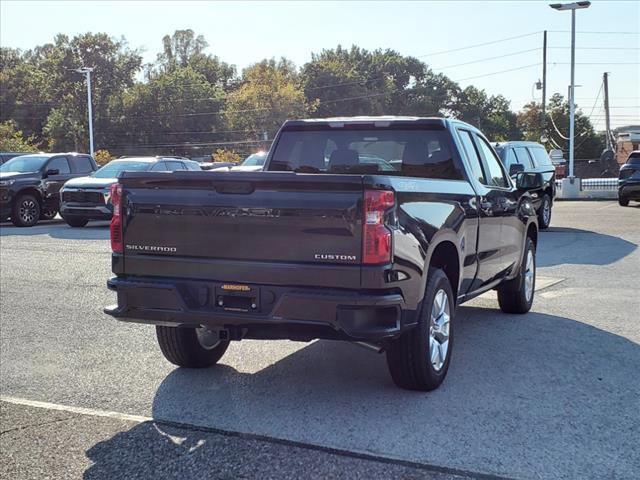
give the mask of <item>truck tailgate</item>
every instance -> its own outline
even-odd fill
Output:
[[[196,273],[205,262],[219,262],[227,267],[235,263],[241,269],[260,269],[262,264],[280,264],[280,269],[294,263],[300,268],[324,265],[328,268],[350,265],[357,268],[361,260],[362,242],[362,177],[347,175],[310,175],[282,172],[206,172],[140,173],[126,172],[120,180],[123,187],[124,215],[124,262],[126,274],[150,274],[148,261],[143,266],[134,259],[158,260],[182,265],[173,276],[183,276],[186,267]],[[171,274],[163,268],[162,275]]]

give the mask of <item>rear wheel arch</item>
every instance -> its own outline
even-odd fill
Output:
[[[448,278],[455,298],[457,299],[460,280],[460,275],[461,271],[460,264],[460,253],[453,241],[447,239],[441,241],[435,245],[430,256],[427,270],[433,268],[442,269]]]

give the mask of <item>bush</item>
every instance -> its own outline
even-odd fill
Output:
[[[230,162],[236,164],[240,163],[242,161],[242,157],[237,153],[233,150],[217,149],[215,153],[212,154],[212,158],[214,162]]]
[[[94,152],[94,159],[98,165],[102,166],[108,163],[115,158],[111,155],[109,151],[105,149],[101,149]]]

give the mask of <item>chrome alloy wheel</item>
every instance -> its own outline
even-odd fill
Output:
[[[199,343],[203,348],[207,350],[211,350],[218,346],[220,342],[218,335],[218,332],[215,332],[205,327],[199,327],[195,329],[197,338]]]
[[[37,209],[37,205],[35,201],[30,199],[26,199],[21,202],[19,209],[19,215],[21,220],[26,224],[30,224],[36,220]]]
[[[524,275],[524,279],[525,297],[528,303],[532,298],[534,288],[535,272],[535,264],[532,250],[528,250],[526,259]]]
[[[442,369],[446,361],[449,347],[450,306],[448,297],[445,290],[441,289],[436,292],[430,316],[429,339],[429,347],[430,361],[434,370],[438,372]]]

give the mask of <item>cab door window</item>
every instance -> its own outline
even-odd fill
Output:
[[[71,173],[70,167],[68,161],[66,157],[56,157],[49,162],[45,170],[58,170],[58,175],[63,175]]]
[[[494,151],[483,137],[473,134],[487,174],[487,179],[488,185],[507,188],[510,184],[498,158]]]
[[[478,152],[473,142],[471,132],[464,130],[458,130],[458,132],[468,159],[470,164],[472,176],[479,182],[484,185],[486,185],[487,181],[485,177]]]
[[[517,159],[515,155],[514,149],[510,148],[506,148],[505,162],[505,166],[508,171],[512,165],[520,163]]]

